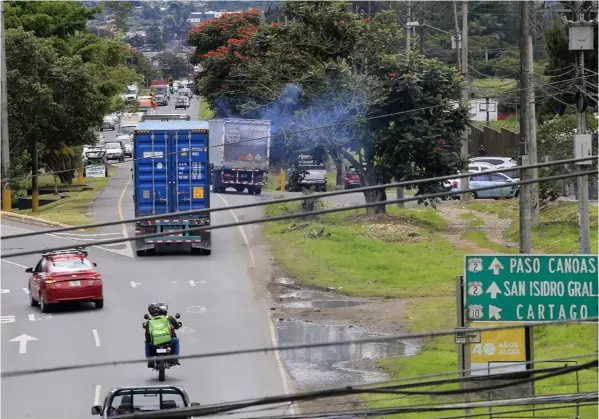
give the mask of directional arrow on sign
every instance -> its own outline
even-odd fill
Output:
[[[496,282],[493,281],[489,287],[486,292],[487,293],[491,294],[491,299],[496,299],[497,294],[502,294],[502,293]]]
[[[12,342],[19,342],[19,353],[22,354],[26,353],[28,340],[29,341],[37,341],[38,339],[28,335],[24,334],[21,335],[9,341]]]
[[[495,275],[499,275],[500,271],[500,270],[504,268],[497,258],[494,258],[489,268],[489,270],[493,270],[493,274]]]
[[[491,319],[500,320],[501,318],[500,312],[503,310],[498,307],[491,305],[488,306],[489,310],[489,318]]]

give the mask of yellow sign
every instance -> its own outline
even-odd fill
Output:
[[[204,197],[204,188],[202,187],[194,187],[193,190],[193,198],[196,199],[203,199]]]
[[[486,364],[490,362],[523,362],[527,361],[525,328],[510,329],[491,331],[481,331],[481,343],[477,344],[470,344],[471,360],[471,364]],[[492,323],[476,322],[472,327],[486,327],[499,326],[502,324],[497,322]]]

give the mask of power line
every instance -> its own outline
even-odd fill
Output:
[[[570,403],[575,402],[596,402],[598,398],[597,393],[585,393],[542,396],[538,396],[490,401],[447,404],[434,404],[400,407],[367,409],[359,411],[334,412],[327,412],[319,414],[308,414],[290,415],[269,417],[269,419],[280,418],[290,419],[311,418],[322,418],[346,416],[360,417],[379,416],[394,414],[456,410],[463,410],[467,408],[482,408],[525,405]],[[294,401],[309,400],[320,397],[334,397],[348,394],[361,394],[362,390],[358,393],[352,392],[352,388],[329,390],[322,391],[320,396],[313,394],[319,392],[302,393],[286,396],[277,396],[256,400],[244,401],[212,406],[196,407],[186,407],[159,411],[147,412],[140,414],[131,414],[120,416],[124,419],[151,418],[175,418],[204,416],[240,410],[249,407],[264,405],[285,401]],[[510,387],[511,383],[503,383],[503,387]],[[464,389],[470,392],[477,391],[474,389]],[[482,387],[479,391],[486,391]]]
[[[130,219],[88,224],[15,234],[0,237],[1,240],[56,233],[116,225],[123,225],[130,223],[182,216],[184,215],[203,214],[222,211],[226,211],[278,204],[302,201],[309,199],[321,199],[339,195],[350,194],[369,191],[392,187],[403,187],[429,183],[440,182],[447,180],[472,176],[472,174],[453,174],[438,177],[405,181],[380,185],[367,186],[353,189],[327,192],[312,195],[308,198],[304,196],[288,198],[243,204],[220,208],[209,208],[197,210],[185,211],[133,218]],[[573,163],[584,160],[599,158],[599,155],[588,157],[562,160],[542,163],[538,163],[534,165],[524,165],[511,167],[509,170],[516,170],[557,165],[563,165]],[[505,172],[506,168],[484,170],[485,174],[489,174]]]
[[[275,137],[291,135],[314,131],[340,126],[350,125],[356,123],[356,118],[362,118],[366,115],[371,115],[377,112],[375,111],[357,116],[350,121],[341,122],[293,131],[286,131],[268,136],[243,140],[240,141],[236,144],[241,144],[247,142],[257,141]],[[445,106],[445,104],[439,104],[418,108],[380,115],[370,116],[363,119],[366,121],[400,115],[415,112],[430,110]],[[69,169],[47,173],[50,174],[55,174],[76,171],[74,170],[84,169],[84,167],[79,167],[77,168]],[[140,157],[142,158],[130,159],[119,163],[115,163],[115,165],[146,159],[153,159],[153,157]],[[10,182],[25,179],[29,179],[30,175],[5,180]],[[564,82],[564,80],[545,84],[545,86]],[[509,92],[512,94],[524,89],[516,89]],[[569,79],[568,81],[584,78],[582,76]],[[207,146],[208,149],[222,146],[220,145]],[[178,152],[168,152],[164,155],[176,154]],[[515,80],[505,85],[513,85]],[[500,88],[500,86],[489,87],[492,88]],[[241,118],[232,118],[236,120]]]
[[[265,353],[277,351],[314,348],[385,342],[396,340],[405,340],[454,335],[461,331],[457,329],[411,333],[406,333],[394,336],[376,337],[354,340],[290,345],[249,349],[240,349],[226,351],[175,356],[171,355],[162,357],[165,360],[197,359],[258,353]],[[148,363],[146,358],[117,361],[89,363],[16,371],[0,372],[0,377],[4,378],[61,371],[85,369],[109,366],[125,365],[141,363]],[[597,317],[582,319],[570,319],[539,322],[525,322],[514,324],[490,327],[473,327],[468,329],[473,332],[480,331],[507,330],[516,328],[553,325],[572,324],[582,324],[597,321]],[[488,371],[488,367],[480,370]]]
[[[393,200],[371,202],[359,205],[318,210],[309,212],[261,218],[250,220],[240,221],[215,225],[192,227],[186,230],[186,232],[196,232],[228,228],[261,223],[287,220],[297,218],[302,218],[312,216],[372,207],[397,203],[423,200],[428,200],[441,197],[482,191],[496,189],[496,185],[476,188],[472,188],[456,191],[443,192],[404,198]],[[521,180],[517,182],[509,183],[514,186],[526,185],[535,183],[596,174],[596,170],[587,170],[533,179]],[[92,241],[85,244],[85,246],[97,246],[120,243],[150,238],[155,238],[168,236],[169,234],[165,232],[159,232],[129,237]],[[73,248],[72,244],[71,246],[65,246],[46,248],[19,252],[15,252],[0,255],[1,259],[44,253],[50,251],[68,250]],[[385,185],[381,185],[379,189],[385,188]],[[472,176],[472,174],[468,174],[462,177]],[[39,234],[45,234],[42,230]],[[590,159],[589,156],[583,159]]]

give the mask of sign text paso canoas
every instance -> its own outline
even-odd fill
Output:
[[[527,322],[593,318],[598,316],[598,255],[537,255],[523,254],[521,255],[465,255],[465,270],[464,279],[466,316],[471,321]]]

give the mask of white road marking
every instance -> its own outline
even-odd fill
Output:
[[[24,334],[21,335],[9,341],[12,342],[19,342],[19,354],[25,354],[27,350],[27,347],[28,341],[37,341],[38,339],[28,335]]]
[[[100,345],[100,340],[98,332],[96,329],[93,329],[92,331],[94,338],[96,347],[99,347]]]
[[[93,406],[95,406],[100,405],[101,391],[102,386],[100,385],[96,385],[95,390]]]
[[[14,315],[8,315],[6,316],[0,316],[0,324],[12,323],[16,321],[16,319]]]
[[[290,394],[290,391],[288,382],[286,369],[281,359],[278,351],[274,351],[275,357],[281,377],[283,389],[286,394]],[[238,226],[248,250],[253,266],[255,263],[255,258],[251,247],[243,226]],[[272,319],[269,314],[268,321],[271,339],[273,346],[277,346],[277,342],[276,331]],[[288,409],[291,415],[296,414],[296,408],[291,404]],[[230,206],[226,199],[218,193],[217,195],[224,203],[228,207]],[[239,219],[233,210],[229,210],[235,221],[239,223]]]
[[[30,313],[28,317],[30,321],[34,321],[36,320],[35,316],[36,315],[32,313],[31,315]]]
[[[132,253],[124,252],[120,250],[109,249],[105,247],[101,246],[92,246],[92,247],[103,250],[109,252],[133,258]],[[50,233],[43,233],[44,235],[62,240],[64,240],[81,244],[75,239],[54,234]],[[8,228],[16,230],[20,230],[24,232],[31,232],[35,230],[26,229],[18,227],[11,226]],[[23,265],[3,259],[1,259],[3,262],[10,263],[17,266],[25,268],[27,267]]]
[[[0,294],[9,293],[10,293],[10,290],[8,289],[0,289]]]
[[[189,280],[189,284],[190,286],[194,286],[195,288],[196,284],[194,280]]]
[[[250,246],[250,244],[248,238],[244,229],[243,226],[238,226],[243,239],[247,247],[252,264],[252,267],[255,263],[255,259],[253,251]],[[227,207],[230,207],[230,205],[226,199],[218,193],[217,195],[223,202]],[[235,221],[235,222],[239,223],[240,221],[239,219],[233,210],[229,210]]]
[[[26,288],[22,288],[23,291],[27,294],[29,294],[29,290]]]
[[[172,281],[173,284],[177,284],[177,281]]]
[[[130,285],[134,288],[141,285],[141,283],[133,281],[130,281]]]
[[[115,235],[121,235],[121,233],[114,232],[112,233],[101,233],[91,234],[67,233],[56,233],[57,235],[66,236],[71,236],[90,237],[104,236]]]
[[[189,313],[202,313],[207,311],[206,307],[200,306],[189,306],[186,308],[186,312]]]
[[[27,268],[27,266],[23,265],[21,265],[21,264],[6,260],[7,259],[1,259],[3,263],[4,262],[23,268]]]
[[[33,314],[29,314],[28,317],[30,321],[38,321],[44,319],[48,319],[52,318],[52,316],[47,314],[43,316],[42,316],[32,313]]]
[[[122,191],[117,204],[117,208],[120,219],[122,222],[124,219],[122,208],[122,202],[126,192],[132,180],[132,175],[128,180],[125,186]],[[131,245],[129,241],[123,243],[125,243],[128,254],[131,258],[134,258],[132,249]],[[121,224],[123,238],[129,238],[128,234],[127,229],[125,224]]]

